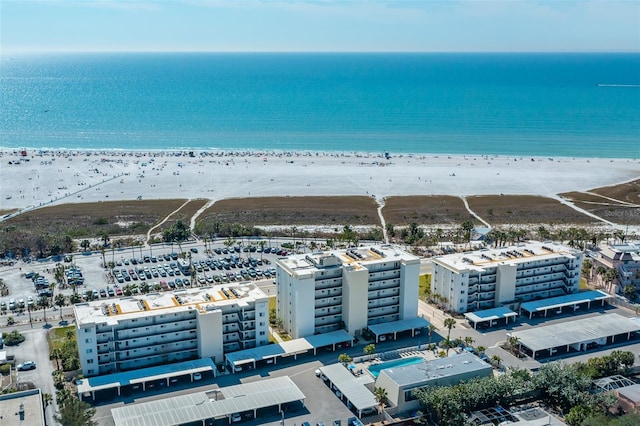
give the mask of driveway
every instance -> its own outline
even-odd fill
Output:
[[[35,361],[37,366],[34,370],[17,372],[17,378],[18,382],[30,382],[34,384],[36,388],[40,388],[43,394],[48,393],[55,397],[55,388],[53,382],[52,373],[54,368],[49,358],[48,344],[46,338],[47,331],[43,328],[24,331],[21,333],[25,338],[24,342],[17,346],[5,346],[8,355],[14,355],[16,365],[25,361]],[[46,408],[47,424],[55,424],[52,417],[56,409],[55,403]]]

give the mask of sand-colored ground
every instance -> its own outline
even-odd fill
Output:
[[[549,196],[564,192],[585,190],[610,185],[640,177],[640,160],[626,159],[544,158],[420,155],[393,157],[389,160],[372,154],[266,153],[195,152],[195,158],[187,155],[176,156],[171,152],[96,152],[86,151],[28,152],[25,158],[17,151],[3,151],[0,160],[0,173],[2,210],[21,209],[52,203],[71,203],[143,198],[154,199],[202,198],[216,200],[231,198],[286,196],[362,195],[379,198],[397,195],[467,195],[520,194]]]

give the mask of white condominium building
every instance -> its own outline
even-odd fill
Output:
[[[253,283],[240,283],[201,288],[188,289],[165,293],[157,293],[82,303],[74,306],[80,362],[86,377],[199,358],[211,358],[216,362],[223,362],[223,354],[267,344],[268,340],[268,297]]]
[[[541,299],[573,293],[579,291],[580,274],[583,257],[582,252],[563,245],[550,242],[536,242],[532,241],[522,245],[493,249],[483,249],[478,251],[441,256],[433,258],[432,293],[443,296],[450,310],[460,313],[508,305],[515,307],[517,303],[537,299]]]
[[[418,287],[420,264],[419,258],[391,245],[377,245],[305,255],[295,255],[276,260],[277,280],[277,314],[287,332],[295,339],[345,328],[350,334],[358,336],[369,325],[416,318],[418,303]]]

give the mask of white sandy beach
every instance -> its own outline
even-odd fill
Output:
[[[590,189],[640,178],[640,159],[541,158],[496,156],[455,156],[422,154],[393,156],[388,160],[382,155],[350,153],[341,154],[300,152],[280,153],[196,151],[191,158],[187,152],[55,151],[29,151],[22,157],[20,150],[5,150],[0,152],[0,200],[2,209],[28,209],[42,205],[132,199],[204,198],[214,200],[249,197],[272,196],[366,195],[378,198],[396,195],[450,195],[517,194],[552,196],[561,192]]]

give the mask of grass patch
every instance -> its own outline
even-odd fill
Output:
[[[268,305],[268,309],[269,311],[277,309],[276,308],[276,295],[269,297]]]
[[[467,198],[470,208],[489,223],[493,225],[527,224],[531,223],[560,224],[592,224],[595,220],[565,205],[554,199],[540,196],[512,195],[494,196],[472,196]]]
[[[432,277],[431,274],[426,274],[424,275],[420,275],[419,278],[419,298],[422,299],[427,298],[430,293],[430,289],[431,281]]]
[[[435,224],[445,224],[458,225],[467,220],[470,220],[475,223],[481,223],[469,214],[462,201],[459,197],[449,196],[396,196],[385,199],[385,205],[382,210],[386,222],[398,226],[406,226],[413,222],[426,225]]]
[[[64,344],[68,339],[67,336],[68,331],[72,331],[73,335],[72,339],[75,340],[76,338],[76,330],[75,326],[69,326],[65,327],[58,327],[54,328],[49,332],[48,336],[49,338],[50,350],[56,348],[61,350]]]
[[[334,224],[341,228],[344,224],[357,225],[380,225],[377,213],[377,205],[373,197],[354,196],[315,197],[263,197],[219,200],[201,214],[198,222],[236,223],[246,226],[266,226],[270,225],[281,226]]]
[[[171,200],[137,200],[90,203],[67,204],[45,207],[21,214],[4,222],[6,228],[11,228],[15,231],[29,231],[41,234],[67,234],[74,238],[85,237],[96,237],[105,232],[108,236],[136,234],[145,232],[183,204],[186,199],[175,199]]]

